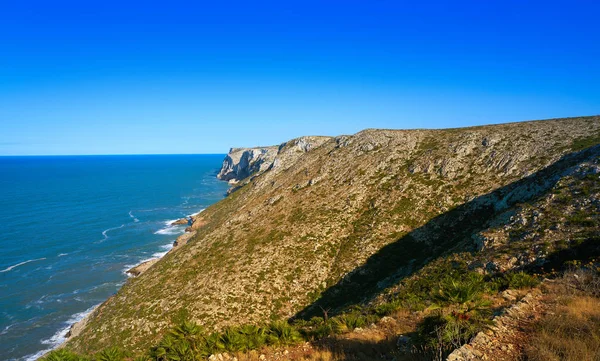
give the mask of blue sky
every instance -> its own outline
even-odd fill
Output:
[[[229,147],[276,144],[297,136],[351,134],[365,128],[440,128],[572,116],[600,114],[600,5],[592,1],[411,1],[278,1],[152,2],[22,1],[3,4],[0,14],[0,155],[61,154],[226,153]]]

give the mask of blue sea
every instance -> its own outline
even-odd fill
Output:
[[[196,213],[223,198],[229,185],[216,179],[224,155],[138,155],[128,156],[0,157],[0,360],[33,360],[62,342],[69,326],[116,292],[127,280],[126,270],[144,260],[160,256],[167,252],[178,235],[183,233],[184,226],[169,226],[171,221]]]

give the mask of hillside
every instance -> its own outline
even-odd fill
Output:
[[[204,211],[196,221],[193,236],[142,274],[129,280],[120,291],[95,310],[82,332],[68,342],[67,347],[83,352],[95,352],[112,344],[136,352],[155,344],[171,326],[187,318],[210,329],[280,318],[321,316],[325,309],[332,315],[352,305],[378,304],[401,289],[402,282],[441,256],[471,252],[470,268],[488,272],[539,267],[573,242],[584,248],[595,242],[590,234],[597,230],[598,199],[597,182],[589,178],[598,173],[600,117],[584,117],[443,130],[366,130],[351,136],[313,137],[319,143],[305,148],[302,137],[278,147],[270,167],[242,180],[228,197]]]

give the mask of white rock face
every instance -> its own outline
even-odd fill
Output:
[[[270,146],[272,147],[250,148],[231,148],[228,154],[225,158],[221,169],[216,178],[234,183],[247,177],[252,174],[262,172],[268,169],[273,162],[278,150],[278,146]]]
[[[331,138],[318,136],[304,136],[289,141],[276,146],[249,148],[231,148],[228,154],[225,158],[221,169],[217,178],[234,184],[252,175],[259,174],[271,169],[275,173],[288,168],[292,166],[301,155],[321,145]]]

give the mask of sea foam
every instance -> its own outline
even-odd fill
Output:
[[[0,273],[2,273],[10,271],[15,268],[28,263],[43,260],[47,259],[45,258],[40,258],[36,259],[33,259],[22,262],[11,266],[3,270],[0,270]]]
[[[42,350],[30,355],[25,356],[20,360],[27,361],[34,361],[41,357],[45,354],[57,348],[61,344],[66,341],[66,336],[72,325],[82,320],[92,312],[100,304],[98,304],[91,307],[84,311],[74,314],[64,323],[64,327],[60,329],[53,335],[49,338],[41,341],[42,344],[51,346],[49,348]]]

